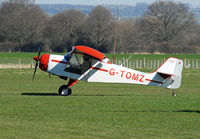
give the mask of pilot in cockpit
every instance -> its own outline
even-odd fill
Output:
[[[83,58],[84,61],[83,62],[81,65],[81,68],[82,72],[86,72],[91,66],[92,62],[92,60],[90,56],[84,55]]]

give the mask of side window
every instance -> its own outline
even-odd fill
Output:
[[[92,65],[93,58],[89,56],[85,55],[83,57],[83,62],[82,60],[81,67],[82,73],[86,72]]]
[[[78,58],[78,56],[74,53],[71,58],[70,60],[70,64],[78,67],[79,65],[80,67],[80,58]]]
[[[92,61],[94,60],[93,57],[86,55],[77,53],[73,53],[71,57],[68,65],[66,66],[65,71],[70,72],[77,74],[82,74],[86,72],[92,65]]]

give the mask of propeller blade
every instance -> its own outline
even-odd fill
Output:
[[[33,76],[32,78],[32,82],[34,80],[36,71],[38,66],[38,62],[36,62],[36,63]]]
[[[42,48],[42,46],[41,44],[38,50],[38,56],[37,56],[33,58],[36,62],[34,72],[32,79],[32,82],[34,80],[37,69],[39,60],[40,60],[40,56]]]

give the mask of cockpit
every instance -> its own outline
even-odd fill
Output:
[[[69,62],[69,65],[68,63],[65,69],[65,71],[70,72],[77,74],[82,74],[86,72],[94,63],[96,61],[93,57],[88,55],[81,52],[73,51],[72,51],[68,53],[64,56],[65,60]]]
[[[66,66],[65,71],[67,72],[71,72],[77,74],[82,74],[86,72],[89,69],[97,62],[103,60],[105,56],[100,52],[94,49],[84,46],[76,46],[74,47],[73,47],[72,51],[68,52],[64,57],[64,59],[69,63]]]

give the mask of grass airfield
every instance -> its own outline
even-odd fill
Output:
[[[55,76],[48,77],[48,74],[43,72],[38,69],[34,82],[31,81],[33,73],[33,69],[0,69],[0,138],[4,139],[17,138],[23,139],[32,138],[40,138],[42,139],[53,138],[57,139],[62,138],[121,138],[200,138],[200,80],[200,69],[184,69],[183,74],[182,87],[176,91],[177,96],[173,97],[170,90],[162,88],[124,84],[114,84],[92,83],[78,82],[72,89],[72,96],[66,97],[57,96],[57,89],[63,84],[67,83]]]

